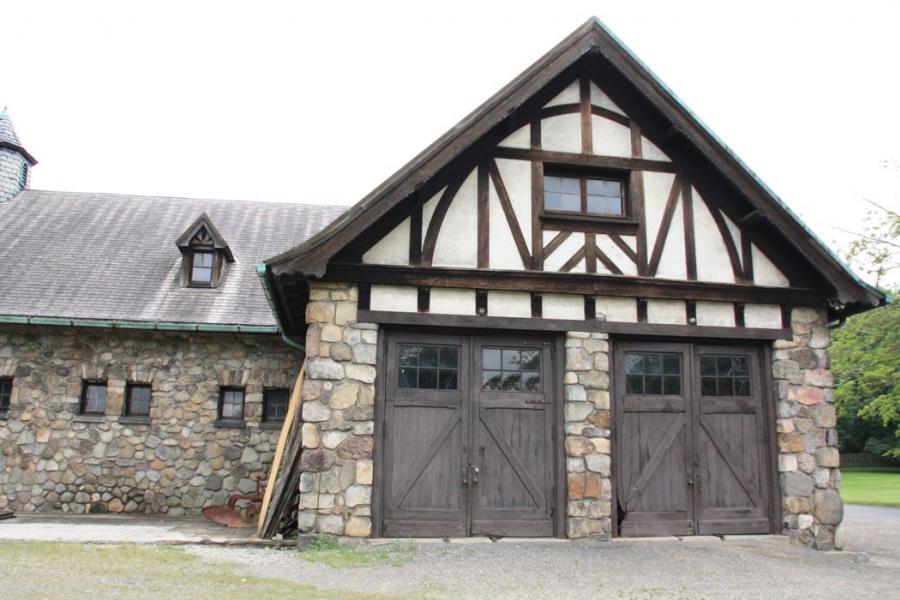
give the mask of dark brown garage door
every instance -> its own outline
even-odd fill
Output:
[[[388,335],[386,359],[382,373],[384,389],[383,418],[382,534],[386,536],[455,536],[478,535],[517,536],[550,536],[555,534],[556,474],[553,362],[554,347],[549,339],[525,337],[483,337],[393,333]]]
[[[770,477],[767,444],[767,417],[757,349],[746,347],[624,342],[616,344],[615,381],[616,403],[616,488],[620,534],[624,536],[758,533],[771,532]]]

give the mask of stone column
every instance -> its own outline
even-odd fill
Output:
[[[565,446],[568,496],[567,509],[567,533],[569,538],[597,537],[607,539],[611,531],[611,475],[609,361],[607,333],[568,332],[566,342],[565,405]]]
[[[839,493],[840,479],[835,410],[828,348],[830,339],[825,311],[809,308],[794,308],[791,321],[793,339],[774,341],[773,371],[777,401],[778,465],[781,486],[784,529],[793,542],[824,550],[840,548],[839,525],[844,514]]]
[[[357,323],[357,287],[349,284],[310,283],[310,303],[307,307],[306,374],[302,388],[302,445],[299,518],[298,529],[305,534],[318,532],[366,538],[371,532],[371,503],[373,478],[374,389],[376,357],[377,325]]]

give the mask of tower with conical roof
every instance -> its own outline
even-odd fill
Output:
[[[0,202],[8,201],[16,196],[19,192],[27,187],[31,169],[37,162],[28,152],[21,143],[15,131],[5,107],[0,113]]]

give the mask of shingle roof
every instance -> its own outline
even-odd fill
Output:
[[[36,160],[27,152],[18,137],[13,126],[8,114],[5,110],[0,110],[0,147],[11,147],[21,152],[32,164],[36,164]]]
[[[13,315],[88,319],[272,326],[276,323],[255,271],[256,264],[268,257],[300,244],[343,212],[343,208],[313,205],[59,192],[26,190],[0,210],[0,315]],[[181,254],[174,242],[205,211],[228,242],[235,258],[218,289],[183,288],[180,283]]]

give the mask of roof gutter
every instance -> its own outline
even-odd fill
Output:
[[[75,327],[83,327],[136,330],[177,331],[205,332],[210,333],[244,333],[271,334],[280,332],[277,326],[259,325],[219,324],[184,322],[124,320],[94,319],[19,315],[0,315],[0,324],[12,324]]]
[[[274,293],[271,282],[271,273],[267,264],[259,262],[256,266],[256,271],[268,303],[277,323],[277,329],[281,334],[282,339],[290,346],[302,352],[306,351],[305,344],[297,341],[289,337],[286,333],[274,297]]]

